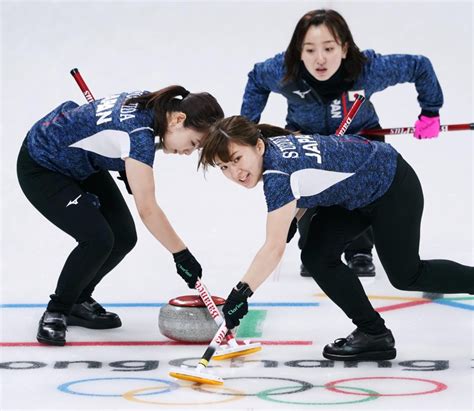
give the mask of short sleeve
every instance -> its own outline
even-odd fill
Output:
[[[280,208],[296,199],[292,191],[290,181],[290,177],[288,174],[278,171],[266,171],[264,174],[264,194],[266,199],[268,212],[270,212]]]
[[[144,128],[134,130],[129,133],[130,137],[130,148],[129,157],[153,167],[154,160],[155,154],[155,141],[153,133],[151,128],[147,127],[142,127]]]

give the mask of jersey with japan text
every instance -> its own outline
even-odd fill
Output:
[[[266,144],[263,162],[264,174],[263,172],[264,190],[268,212],[275,210],[296,199],[298,208],[312,208],[318,206],[327,206],[338,205],[350,210],[368,205],[382,196],[390,187],[395,174],[398,153],[388,144],[371,141],[356,135],[336,136],[315,135],[292,135],[268,138]]]
[[[78,180],[82,180],[94,173],[103,170],[122,171],[125,167],[124,159],[129,157],[153,167],[155,152],[155,138],[153,130],[153,113],[148,109],[139,109],[136,104],[124,104],[128,98],[143,95],[145,91],[116,94],[81,106],[71,101],[63,103],[36,123],[29,132],[27,138],[27,145],[30,155],[37,163],[46,168],[63,174]]]
[[[395,85],[409,82],[414,84],[418,95],[417,99],[422,110],[438,113],[443,104],[443,94],[433,67],[429,59],[423,56],[402,54],[382,55],[372,50],[362,51],[367,60],[360,75],[349,90],[330,102],[324,101],[299,72],[295,80],[287,82],[282,80],[286,74],[285,62],[285,53],[281,53],[261,63],[257,63],[249,74],[240,113],[253,122],[258,123],[271,92],[284,95],[288,105],[285,128],[307,134],[316,133],[326,135],[334,133],[344,116],[353,105],[356,93],[365,96],[366,101],[349,126],[346,134],[356,134],[363,129],[378,128],[379,119],[370,99],[373,94]]]

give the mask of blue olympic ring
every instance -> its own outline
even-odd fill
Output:
[[[161,394],[167,393],[180,388],[180,385],[174,382],[168,380],[160,379],[149,378],[127,377],[111,377],[107,378],[98,378],[78,380],[62,384],[58,386],[58,390],[70,394],[86,396],[103,397],[122,397],[122,394],[102,394],[88,393],[76,391],[68,388],[73,385],[82,383],[95,381],[114,380],[136,380],[158,382],[167,384],[170,387],[161,391],[157,391],[139,395],[143,396]]]

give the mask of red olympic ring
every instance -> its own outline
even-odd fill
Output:
[[[342,379],[330,382],[325,384],[326,389],[334,392],[353,395],[374,396],[406,396],[421,395],[435,393],[442,391],[447,389],[447,385],[436,381],[425,379],[405,377],[363,377],[359,378],[354,378]],[[382,393],[375,394],[357,393],[343,390],[336,387],[336,386],[350,381],[371,380],[377,380],[375,379],[382,380],[389,379],[418,381],[432,384],[436,387],[431,390],[420,392],[402,394],[380,394]]]

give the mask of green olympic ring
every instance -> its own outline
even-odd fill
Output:
[[[302,402],[280,400],[270,396],[285,394],[286,393],[275,393],[275,391],[291,388],[298,388],[296,387],[282,387],[269,389],[262,391],[257,394],[258,398],[269,401],[287,404],[300,405],[333,405],[352,404],[365,402],[377,399],[379,398],[378,393],[372,390],[362,388],[342,386],[339,388],[343,388],[362,391],[369,394],[369,396],[367,396],[361,400],[348,401],[332,402]],[[313,385],[313,387],[318,388],[326,388],[326,385]]]

